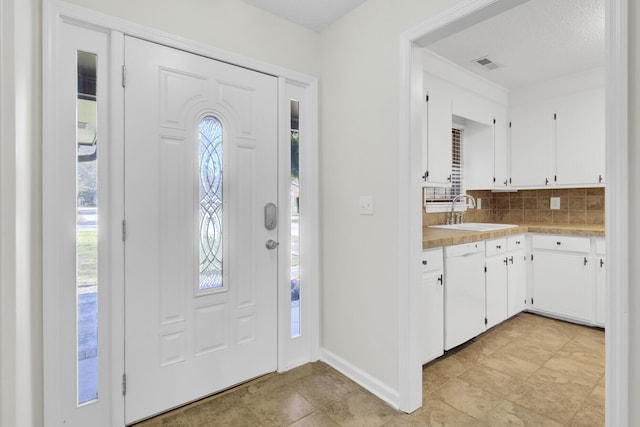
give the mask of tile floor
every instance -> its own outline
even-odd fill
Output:
[[[604,426],[604,331],[523,313],[497,326],[486,333],[425,366],[423,370],[423,407],[410,415],[396,411],[332,368],[320,362],[309,364],[285,373],[270,375],[139,424],[138,427],[175,426],[187,427],[206,426],[425,426],[476,426],[481,427],[512,426]]]

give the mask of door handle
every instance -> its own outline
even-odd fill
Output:
[[[271,239],[270,239],[265,243],[265,247],[270,250],[276,249],[279,245],[279,242],[277,242]]]
[[[274,230],[277,226],[278,219],[277,216],[277,208],[275,204],[271,203],[267,203],[264,207],[264,225],[267,230]]]

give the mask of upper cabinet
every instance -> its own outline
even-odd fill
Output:
[[[553,173],[555,166],[555,151],[553,109],[547,101],[531,104],[526,104],[510,109],[510,154],[511,168],[510,185],[517,188],[528,187],[537,187],[550,185],[553,180]]]
[[[510,108],[510,149],[511,171],[510,183],[514,188],[555,186],[591,186],[604,184],[605,118],[604,87],[579,91],[571,94]]]
[[[604,87],[583,91],[555,99],[557,116],[556,125],[557,150],[556,181],[557,185],[569,185],[574,186],[581,185],[604,184],[605,156],[605,94]]]
[[[423,146],[423,184],[433,186],[446,186],[451,185],[452,163],[452,98],[445,82],[435,77],[425,73],[424,81],[425,95],[423,130],[423,141],[427,141]]]

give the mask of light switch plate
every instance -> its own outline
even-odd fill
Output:
[[[550,200],[550,209],[553,210],[559,210],[560,208],[560,197],[551,197]]]
[[[360,196],[360,207],[359,211],[360,215],[373,215],[373,196]]]

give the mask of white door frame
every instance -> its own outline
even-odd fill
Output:
[[[124,218],[123,187],[124,126],[122,108],[124,104],[123,91],[120,83],[123,54],[123,38],[125,34],[278,77],[278,121],[281,151],[284,145],[289,143],[289,112],[287,106],[292,95],[306,105],[300,112],[306,138],[300,150],[300,167],[304,196],[300,203],[305,222],[300,231],[306,241],[300,248],[306,274],[301,292],[305,309],[301,321],[306,325],[303,339],[290,339],[288,296],[291,288],[287,263],[279,262],[278,283],[278,371],[285,371],[301,364],[319,360],[319,274],[318,145],[317,131],[318,109],[318,79],[311,76],[170,34],[57,0],[43,0],[43,166],[43,182],[55,183],[56,171],[51,165],[54,154],[51,147],[55,138],[56,120],[55,116],[56,94],[55,54],[58,41],[58,26],[64,22],[72,22],[84,27],[109,34],[111,46],[111,91],[109,101],[112,170],[110,179],[111,189],[117,189],[111,202],[112,228],[111,274],[113,280],[110,292],[111,361],[110,366],[112,420],[104,420],[106,426],[124,424],[124,403],[120,383],[124,369],[124,259],[123,246],[116,244],[119,238],[119,218]],[[58,312],[52,304],[62,285],[55,275],[56,267],[51,252],[54,245],[45,243],[55,235],[56,222],[46,213],[56,208],[56,200],[44,192],[43,197],[43,285],[45,425],[60,425],[59,410],[61,403],[58,393],[60,382],[65,380],[56,375],[56,364],[59,358],[58,337],[63,333],[58,324]],[[279,195],[288,190],[289,180],[278,183]],[[288,237],[288,233],[279,233],[279,240]],[[280,215],[286,212],[281,204]],[[280,195],[280,204],[285,199]]]
[[[421,64],[413,59],[413,51],[419,40],[430,33],[443,30],[453,32],[466,27],[477,16],[488,17],[500,10],[505,0],[467,0],[400,34],[399,183],[399,240],[398,244],[399,276],[399,406],[402,411],[410,412],[420,407],[422,402],[422,383],[418,328],[413,319],[418,318],[420,281],[419,262],[422,249],[422,218],[415,197],[420,189],[419,177],[422,173],[420,161],[422,152],[420,133],[421,79]],[[605,0],[606,8],[606,160],[607,180],[606,203],[606,243],[609,256],[606,332],[606,421],[609,426],[628,425],[628,331],[628,200],[628,167],[627,163],[628,145],[628,0]]]

